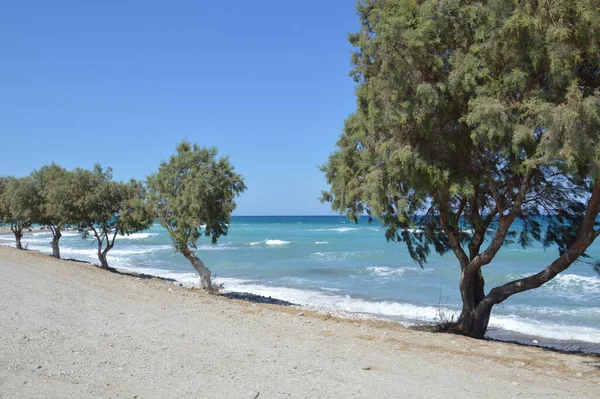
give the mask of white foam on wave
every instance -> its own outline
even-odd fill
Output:
[[[356,227],[341,227],[337,228],[327,228],[313,229],[308,230],[310,231],[329,231],[346,232],[360,230],[360,228]]]
[[[78,232],[71,230],[62,230],[61,233],[61,237],[72,237],[79,236],[82,234]],[[49,238],[52,236],[52,232],[50,230],[46,230],[44,231],[40,231],[30,234],[33,236],[48,236]]]
[[[151,246],[132,246],[124,248],[114,248],[108,252],[109,257],[111,254],[116,256],[131,255],[139,255],[157,252],[171,250],[174,248],[170,245],[153,245]]]
[[[322,245],[329,244],[329,242],[325,241],[318,241],[314,243],[317,245]]]
[[[272,287],[244,282],[223,281],[225,291],[246,292],[287,301],[297,304],[314,308],[336,310],[355,313],[369,314],[376,316],[399,317],[416,320],[435,321],[440,311],[437,307],[429,306],[420,306],[411,304],[386,301],[370,301],[363,299],[331,294],[324,292],[283,287]],[[448,309],[444,309],[449,314],[453,312]]]
[[[120,266],[119,268],[133,272],[137,273],[150,275],[165,278],[172,279],[177,281],[185,285],[195,285],[199,283],[199,275],[194,272],[181,272],[170,270],[151,268],[121,266]]]
[[[533,294],[546,296],[566,298],[570,300],[588,302],[596,298],[600,295],[600,276],[586,276],[574,274],[558,274],[555,278],[549,281],[536,290],[532,291]],[[531,276],[526,274],[511,274],[507,276],[509,281],[517,280]]]
[[[376,266],[372,267],[365,268],[371,275],[381,277],[398,276],[396,277],[403,276],[407,272],[419,272],[425,270],[415,267],[403,267],[395,268],[384,266]]]
[[[557,318],[566,317],[579,317],[596,318],[600,319],[600,307],[593,307],[595,306],[585,307],[564,308],[560,307],[545,307],[526,305],[511,305],[506,307],[506,309],[518,314]]]
[[[126,264],[122,264],[117,266],[121,269],[137,273],[175,280],[177,282],[189,287],[197,287],[200,283],[200,278],[197,272],[186,272],[163,269],[142,267],[134,267]],[[215,284],[232,285],[238,286],[250,282],[249,280],[237,279],[238,278],[216,277],[212,279]]]
[[[266,241],[265,239],[265,244],[268,245],[286,245],[291,243],[289,241],[279,240],[271,240],[267,239]]]
[[[526,319],[515,315],[501,316],[496,316],[492,315],[490,319],[490,327],[495,327],[528,335],[533,335],[550,339],[565,340],[572,340],[596,343],[600,343],[600,330],[592,327],[566,325],[544,321],[543,322],[529,318]]]
[[[232,246],[229,244],[204,244],[202,245],[198,245],[196,251],[216,251],[231,250],[235,250],[239,248]]]
[[[81,236],[81,233],[80,233],[76,231],[65,231],[61,233],[63,237],[74,237]]]
[[[578,288],[582,290],[586,293],[595,294],[600,294],[600,277],[594,276],[585,276],[573,274],[558,274],[554,280],[558,286],[565,289],[569,289]]]
[[[328,231],[330,232],[332,231],[346,233],[344,232],[359,231],[381,231],[381,229],[376,227],[339,227],[337,228],[324,228],[310,229],[307,231],[315,231],[324,232]]]
[[[343,261],[349,258],[355,258],[360,257],[366,253],[358,251],[346,251],[344,252],[315,252],[310,255],[311,258],[316,259],[327,261]]]
[[[292,242],[288,241],[280,240],[266,239],[266,240],[254,242],[249,243],[248,245],[253,246],[260,245],[277,246],[290,244]]]
[[[135,240],[146,239],[154,236],[158,236],[160,234],[156,233],[132,233],[134,234],[126,235],[121,237],[121,236],[118,238],[124,239]]]

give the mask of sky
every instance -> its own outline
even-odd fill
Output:
[[[329,204],[321,204],[318,198],[327,185],[318,167],[328,159],[348,115],[355,109],[354,83],[349,76],[351,48],[346,35],[359,29],[354,0],[315,0],[293,1],[270,0],[188,1],[68,1],[22,0],[3,3],[0,27],[0,175],[23,176],[53,161],[68,169],[93,167],[96,162],[113,168],[115,180],[142,179],[157,170],[160,162],[174,153],[176,144],[184,139],[206,147],[217,146],[221,155],[228,155],[237,172],[243,175],[248,189],[237,201],[236,215],[332,215]]]

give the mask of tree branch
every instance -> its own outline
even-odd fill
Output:
[[[566,252],[554,261],[542,271],[534,275],[507,283],[501,286],[493,288],[490,292],[479,304],[478,308],[484,309],[502,302],[506,299],[514,294],[537,288],[549,281],[561,272],[565,270],[574,262],[578,259],[600,234],[600,230],[594,230],[593,227],[596,219],[600,211],[600,184],[595,184],[593,190],[584,218],[579,237],[569,248]]]
[[[448,218],[448,210],[444,206],[440,206],[440,219],[443,230],[448,237],[451,247],[455,255],[459,261],[462,269],[464,269],[469,264],[469,260],[461,245],[460,240],[460,233],[456,227],[450,225]]]
[[[502,246],[510,227],[521,211],[521,207],[527,193],[527,190],[533,174],[533,168],[529,168],[522,179],[518,192],[514,200],[512,208],[508,215],[504,216],[500,213],[500,222],[493,240],[484,252],[478,255],[472,260],[468,266],[468,272],[472,272],[490,263]]]

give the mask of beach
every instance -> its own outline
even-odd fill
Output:
[[[79,398],[83,397],[140,398],[187,397],[208,398],[396,398],[460,398],[470,396],[484,398],[525,397],[596,398],[600,387],[600,361],[598,357],[566,354],[535,348],[411,330],[391,322],[346,320],[286,306],[267,305],[229,299],[178,286],[161,280],[133,277],[107,272],[88,264],[56,260],[42,254],[0,246],[0,293],[3,305],[0,309],[0,398]]]
[[[460,275],[455,256],[433,254],[422,268],[411,259],[404,243],[386,243],[383,226],[363,220],[354,225],[346,217],[322,216],[318,217],[233,217],[228,235],[213,245],[203,238],[198,241],[197,254],[211,270],[216,283],[233,292],[245,292],[286,301],[314,309],[359,317],[380,318],[405,323],[432,323],[458,316],[461,306],[460,292],[457,288]],[[579,262],[541,288],[513,296],[493,310],[488,335],[492,338],[558,348],[576,349],[600,354],[600,277],[587,263]],[[198,284],[198,275],[185,257],[174,251],[168,233],[157,223],[144,232],[117,237],[115,247],[108,252],[109,265],[120,269],[173,279],[184,285]],[[545,249],[541,245],[525,248],[509,245],[499,253],[496,260],[484,270],[487,289],[509,281],[536,273],[556,257],[556,248]],[[77,231],[64,231],[60,246],[62,257],[98,263],[95,239],[83,239]],[[47,254],[51,253],[51,231],[35,229],[24,235],[22,241],[25,248]],[[0,244],[15,246],[13,233],[0,236]],[[593,258],[600,259],[600,245],[594,245],[588,252]]]

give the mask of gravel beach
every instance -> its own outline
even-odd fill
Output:
[[[598,398],[600,390],[600,357],[564,354],[536,348],[409,330],[397,324],[368,320],[346,320],[285,306],[238,301],[176,286],[157,279],[138,278],[106,272],[92,265],[58,260],[37,253],[0,246],[0,398],[392,398],[515,398]]]

